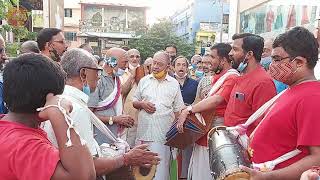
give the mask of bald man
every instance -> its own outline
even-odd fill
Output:
[[[29,40],[31,41],[27,41],[23,43],[22,44],[20,50],[20,54],[29,53],[40,53],[40,50],[36,41],[33,41]]]
[[[124,132],[124,128],[129,128],[134,125],[134,121],[131,117],[127,115],[123,115],[123,101],[121,93],[121,83],[119,77],[123,75],[127,67],[128,69],[128,60],[126,57],[126,51],[122,49],[118,48],[110,48],[106,53],[105,62],[103,67],[104,71],[100,78],[100,80],[95,91],[90,94],[88,105],[101,121],[105,123],[108,127],[117,137],[121,137]],[[96,136],[95,138],[100,146],[103,142],[110,142],[98,129],[94,129]]]
[[[270,65],[272,60],[271,56],[272,50],[272,45],[274,40],[270,38],[268,39],[266,39],[264,43],[264,47],[263,52],[261,58],[260,64],[267,70],[269,69],[269,65]]]
[[[168,69],[170,65],[170,57],[166,52],[160,51],[155,54],[153,58],[152,69],[152,74],[146,76],[141,79],[139,83],[133,99],[133,106],[139,111],[138,116],[137,136],[136,141],[137,144],[146,143],[150,144],[151,151],[158,153],[160,157],[161,161],[157,168],[156,174],[154,180],[169,180],[169,169],[171,152],[169,146],[164,145],[166,141],[166,135],[176,117],[178,117],[179,113],[184,106],[179,84],[177,80],[168,75]]]

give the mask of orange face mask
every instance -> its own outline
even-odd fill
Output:
[[[164,69],[163,71],[162,71],[158,73],[153,73],[153,76],[157,79],[161,79],[165,77],[167,73]]]

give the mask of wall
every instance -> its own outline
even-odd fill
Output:
[[[176,26],[175,31],[178,36],[182,36],[187,38],[190,42],[192,42],[196,36],[196,33],[200,31],[200,24],[201,22],[210,23],[216,23],[220,24],[221,18],[221,7],[219,3],[215,4],[214,5],[212,0],[194,0],[192,1],[188,1],[188,3],[186,3],[186,7],[184,7],[184,9],[177,12],[171,17],[172,20]],[[224,14],[229,14],[229,6],[228,1],[225,1],[224,6]]]

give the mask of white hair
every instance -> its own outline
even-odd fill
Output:
[[[67,74],[67,78],[75,77],[79,76],[80,72],[80,69],[84,67],[93,67],[97,66],[95,61],[95,57],[87,51],[83,49],[77,48],[76,48],[66,51],[62,57],[61,61],[61,65],[64,70]]]

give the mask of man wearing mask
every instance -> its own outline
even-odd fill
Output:
[[[137,110],[133,107],[132,100],[134,93],[136,90],[137,86],[137,82],[135,82],[136,70],[137,67],[140,67],[140,61],[141,61],[140,57],[140,53],[138,50],[134,49],[130,49],[130,50],[126,52],[126,57],[128,58],[129,62],[129,66],[126,70],[125,74],[120,77],[122,85],[122,92],[124,96],[124,113],[128,115],[134,119],[134,125],[130,128],[126,129],[125,138],[128,143],[132,148],[135,144],[136,135],[137,127]]]
[[[178,56],[174,61],[174,68],[175,72],[174,76],[177,81],[179,82],[180,86],[180,88],[184,103],[187,106],[193,104],[194,100],[195,100],[198,83],[197,81],[192,79],[188,77],[188,61],[185,57],[181,56]],[[189,164],[192,152],[192,145],[191,145],[183,150],[182,151],[182,163],[181,174],[180,178],[186,179],[187,177]]]
[[[97,84],[102,71],[96,62],[94,57],[86,51],[82,49],[75,48],[66,52],[62,58],[61,63],[62,68],[67,74],[66,85],[62,95],[71,101],[73,109],[69,116],[74,120],[74,125],[82,139],[86,141],[86,144],[93,158],[95,168],[98,178],[102,179],[102,176],[125,165],[143,165],[146,163],[153,163],[152,160],[158,161],[154,153],[149,153],[144,145],[137,147],[122,155],[114,157],[101,157],[100,147],[94,138],[94,134],[92,128],[93,125],[91,121],[92,115],[86,104],[89,98],[87,91],[84,91],[85,87],[89,86],[90,90],[94,91],[97,85]],[[57,140],[50,121],[46,121],[44,124],[44,129],[47,133],[49,139],[55,147],[58,147]]]
[[[272,61],[271,55],[272,51],[272,47],[273,39],[267,39],[264,44],[264,48],[261,61],[260,60],[261,65],[266,69],[267,72],[269,69],[269,67]],[[273,79],[277,92],[278,93],[279,93],[286,89],[289,86],[281,82],[274,79],[274,81]]]
[[[126,51],[122,49],[118,48],[111,48],[106,52],[105,63],[103,67],[104,71],[101,76],[98,85],[94,92],[90,93],[90,88],[87,86],[84,87],[84,91],[86,94],[90,94],[90,98],[89,97],[88,105],[102,122],[104,122],[113,133],[118,137],[122,136],[124,132],[124,128],[128,128],[133,127],[134,121],[131,117],[127,115],[123,115],[123,101],[121,93],[121,83],[119,77],[123,75],[127,67],[128,69],[128,60],[125,55]],[[97,133],[96,139],[99,145],[105,142],[110,142],[105,137],[98,129],[94,128],[96,135]]]
[[[212,56],[209,54],[207,54],[203,56],[202,60],[203,72],[204,74],[199,83],[197,91],[196,102],[198,102],[206,97],[208,93],[209,92],[212,85],[211,80],[212,82],[212,74],[213,68],[212,64],[213,60]]]
[[[249,148],[251,159],[256,170],[243,167],[243,169],[251,174],[251,179],[256,180],[271,179],[275,180],[292,179],[299,179],[302,173],[312,167],[320,164],[319,116],[320,94],[319,95],[320,84],[316,79],[314,75],[314,68],[318,60],[318,51],[319,45],[313,34],[303,27],[294,27],[294,28],[278,36],[273,43],[272,60],[270,67],[270,74],[275,79],[289,85],[288,89],[278,97],[270,107],[268,111],[250,139]],[[287,157],[283,157],[286,153]]]
[[[261,58],[260,64],[267,70],[269,69],[269,65],[270,65],[272,61],[271,57],[272,47],[273,39],[269,38],[265,40],[264,45],[263,52]]]
[[[62,30],[55,28],[44,28],[38,33],[37,40],[38,46],[41,52],[41,54],[46,56],[56,62],[60,62],[61,58],[61,57],[66,50],[67,50],[68,46],[65,40],[64,34],[63,34]]]
[[[169,54],[170,58],[170,67],[168,71],[169,75],[172,76],[174,75],[174,71],[173,62],[174,60],[177,56],[177,51],[178,51],[176,46],[172,44],[169,44],[171,45],[167,45],[165,48],[165,51]]]
[[[234,126],[245,123],[250,116],[265,103],[269,100],[276,95],[276,90],[273,81],[269,74],[261,67],[260,62],[261,56],[263,51],[264,41],[262,37],[248,33],[242,34],[234,34],[233,39],[232,49],[229,54],[232,61],[232,67],[240,72],[241,76],[236,79],[235,85],[231,93],[229,101],[226,108],[224,119],[224,124],[227,126]],[[258,123],[257,121],[248,127],[247,134],[250,134],[254,129]]]
[[[214,111],[216,115],[213,120],[213,126],[219,126],[224,125],[223,119],[226,107],[229,100],[231,91],[235,83],[235,79],[240,75],[236,70],[231,68],[231,61],[228,54],[232,47],[228,44],[223,43],[219,43],[211,47],[211,53],[210,53],[213,58],[213,70],[215,74],[212,79],[212,83],[213,85],[207,98],[204,99],[197,104],[191,105],[182,111],[179,117],[177,125],[179,132],[183,132],[183,125],[185,121],[187,116],[191,113],[200,113],[204,111],[210,110]],[[207,141],[207,134],[202,137],[195,143],[190,164],[188,179],[195,179],[208,180],[212,179],[209,163],[209,155]],[[219,86],[218,80],[223,82]]]
[[[191,78],[196,80],[198,77],[196,76],[196,72],[198,64],[201,63],[202,59],[203,58],[199,55],[194,55],[191,59],[191,66],[188,67],[189,69],[190,76]]]
[[[146,143],[150,144],[150,150],[159,154],[161,161],[157,168],[156,174],[154,180],[169,180],[169,171],[171,151],[169,146],[164,145],[166,141],[166,135],[176,117],[178,117],[179,113],[184,106],[179,84],[176,79],[168,75],[167,71],[170,65],[170,57],[165,51],[156,52],[153,58],[152,74],[146,76],[140,80],[135,94],[133,100],[133,106],[139,110],[138,119],[137,144]]]

